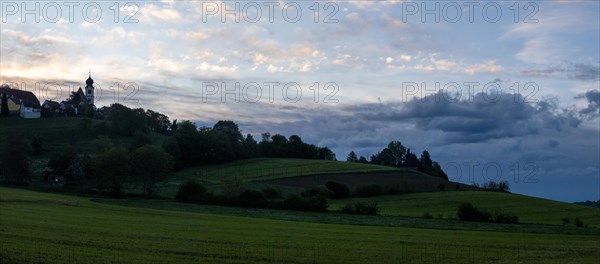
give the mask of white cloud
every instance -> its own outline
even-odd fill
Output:
[[[203,61],[196,69],[204,72],[208,72],[206,71],[222,74],[229,74],[237,72],[239,68],[235,65],[229,67],[225,66],[215,65],[207,63],[209,62]]]
[[[478,64],[465,67],[464,72],[471,75],[482,72],[485,73],[497,73],[502,71],[504,69],[499,65],[497,65],[495,60],[490,60],[480,64]]]
[[[152,4],[148,4],[143,6],[140,10],[144,20],[150,22],[154,22],[157,20],[168,22],[180,22],[182,18],[181,14],[177,10],[167,7],[160,7],[156,5]]]

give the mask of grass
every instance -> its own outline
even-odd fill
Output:
[[[360,201],[377,201],[383,215],[420,217],[429,212],[434,217],[443,216],[443,218],[456,217],[457,207],[462,203],[468,202],[479,208],[493,213],[499,212],[518,216],[521,223],[534,223],[558,225],[562,225],[562,218],[569,218],[572,225],[574,217],[579,217],[584,223],[594,227],[600,227],[600,209],[571,204],[523,195],[498,192],[470,191],[449,191],[445,192],[439,192],[417,193],[366,198],[356,198],[341,200],[332,200],[331,209],[335,210],[341,208],[344,204]]]
[[[159,184],[157,188],[162,196],[169,197],[173,197],[178,190],[178,186],[186,180],[193,179],[198,181],[205,185],[213,192],[219,192],[224,179],[238,178],[243,180],[248,188],[261,188],[271,185],[255,182],[257,181],[277,179],[305,175],[357,172],[380,172],[401,170],[400,168],[358,163],[351,163],[335,161],[280,158],[257,158],[216,165],[200,166],[185,169],[175,173],[170,178],[168,182]]]
[[[247,181],[268,180],[292,177],[296,176],[320,174],[355,172],[375,172],[400,170],[397,168],[368,164],[321,160],[294,159],[286,158],[258,158],[217,165],[203,166],[190,168],[177,173],[176,175],[183,178],[194,178],[212,182],[220,182],[223,178],[237,177]]]
[[[0,263],[29,263],[33,262],[56,263],[234,263],[440,263],[595,263],[600,256],[598,249],[599,236],[552,234],[538,234],[426,229],[414,228],[312,223],[215,214],[208,212],[187,212],[119,206],[92,202],[87,198],[41,193],[0,187]]]

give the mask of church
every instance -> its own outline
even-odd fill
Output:
[[[46,100],[42,105],[42,116],[47,117],[58,115],[74,115],[85,114],[84,111],[95,111],[96,109],[94,103],[95,95],[94,81],[91,76],[91,71],[87,80],[85,81],[86,85],[84,89],[80,87],[76,92],[72,92],[70,96],[65,100],[59,103],[51,100]]]

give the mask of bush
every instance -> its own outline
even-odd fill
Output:
[[[361,202],[357,202],[354,204],[347,204],[343,207],[340,210],[341,213],[353,214],[374,215],[378,215],[380,210],[380,209],[377,202],[365,203]]]
[[[175,200],[179,202],[192,203],[197,203],[201,202],[205,199],[207,194],[206,189],[203,185],[192,180],[188,180],[180,186],[179,190],[175,196]]]
[[[326,183],[326,187],[332,192],[333,192],[333,198],[338,199],[343,199],[349,197],[350,191],[348,187],[344,184],[330,181]]]
[[[491,217],[492,216],[488,213],[483,211],[481,211],[469,203],[462,203],[458,208],[458,210],[457,215],[460,220],[467,221],[490,221]]]
[[[356,195],[361,197],[365,197],[378,196],[383,194],[384,193],[381,187],[381,186],[373,184],[374,185],[366,185],[357,187],[355,191]]]
[[[269,202],[264,193],[259,191],[251,190],[244,190],[239,196],[239,197],[232,199],[230,199],[230,202],[234,205],[245,207],[268,207],[269,203]]]
[[[264,195],[267,199],[278,199],[282,198],[282,196],[281,191],[271,187],[267,188],[266,188],[262,191]]]
[[[517,216],[506,215],[501,213],[496,213],[493,217],[493,222],[500,223],[519,223],[518,218]]]
[[[570,219],[568,218],[562,218],[562,221],[563,225],[569,225],[570,223]]]
[[[576,227],[583,227],[584,225],[583,221],[579,218],[578,217],[574,219],[574,223]]]
[[[302,197],[306,198],[317,197],[321,197],[326,198],[333,197],[334,193],[328,189],[324,187],[316,187],[303,191],[301,194]]]
[[[292,194],[285,199],[283,203],[283,209],[293,210],[310,211],[326,211],[328,205],[326,197],[320,196],[318,195],[310,197],[303,197],[298,195]]]
[[[519,223],[517,216],[513,216],[501,213],[496,213],[493,215],[485,211],[480,210],[475,207],[469,203],[464,203],[459,206],[457,214],[460,220],[467,221],[491,222],[502,223]]]
[[[432,219],[433,217],[433,215],[431,213],[427,212],[425,212],[422,217],[428,219]]]

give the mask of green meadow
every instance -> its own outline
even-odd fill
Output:
[[[0,187],[0,263],[251,263],[495,263],[596,263],[600,255],[598,248],[600,235],[548,234],[516,232],[448,230],[343,224],[331,224],[238,216],[216,212],[186,211],[154,209],[94,202],[89,198],[44,193]]]

